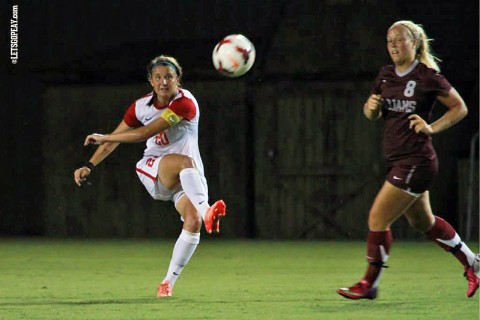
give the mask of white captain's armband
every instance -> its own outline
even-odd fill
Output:
[[[161,117],[168,122],[170,126],[173,126],[179,123],[181,119],[171,110],[167,108],[161,115]]]

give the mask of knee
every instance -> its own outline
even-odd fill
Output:
[[[202,217],[195,211],[191,213],[186,215],[184,218],[184,228],[188,231],[193,232],[195,233],[200,231],[202,224]]]
[[[369,215],[368,223],[368,227],[370,231],[381,231],[380,224],[374,219],[370,216]]]
[[[386,219],[384,219],[382,215],[372,210],[369,212],[368,221],[368,226],[370,231],[384,231],[388,229],[389,229],[390,225]]]
[[[429,230],[430,230],[433,225],[435,220],[434,217],[426,216],[427,217],[415,218],[407,217],[408,222],[411,227],[418,231],[423,233],[428,231]]]
[[[421,231],[422,231],[421,228],[421,224],[417,221],[412,219],[408,219],[407,217],[407,220],[410,226],[416,230]]]
[[[182,157],[181,165],[182,169],[190,168],[194,168],[195,167],[195,163],[193,159],[187,156],[183,156],[185,157]]]

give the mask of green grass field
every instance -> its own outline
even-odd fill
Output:
[[[429,242],[394,242],[388,267],[383,276],[378,299],[355,301],[344,299],[335,292],[337,288],[353,284],[363,275],[365,264],[365,244],[361,242],[288,242],[211,240],[202,242],[174,288],[174,297],[165,299],[155,299],[156,287],[167,269],[174,240],[138,241],[27,240],[3,239],[0,243],[0,319],[239,319],[462,319],[479,319],[479,294],[469,300],[465,295],[467,286],[461,266],[453,257]],[[472,250],[478,250],[478,246],[471,244]]]

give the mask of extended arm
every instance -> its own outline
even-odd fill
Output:
[[[113,143],[107,143],[100,145],[90,159],[89,162],[96,166],[113,152],[120,143],[111,142]],[[74,180],[79,187],[83,181],[84,182],[91,172],[91,169],[85,166],[76,169],[74,173]],[[117,127],[111,134],[115,134],[132,130],[132,128],[130,127],[122,120],[120,124]]]
[[[92,144],[117,143],[133,143],[143,141],[167,129],[173,125],[177,124],[181,119],[173,113],[167,111],[168,118],[163,115],[146,126],[141,127],[125,132],[113,133],[108,135],[94,134],[87,136],[85,140],[84,145]],[[172,121],[172,114],[174,118]]]

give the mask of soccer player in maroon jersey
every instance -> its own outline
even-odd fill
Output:
[[[437,156],[433,147],[431,136],[447,129],[458,122],[467,115],[467,108],[461,96],[439,72],[435,57],[430,52],[429,41],[422,26],[409,21],[397,21],[387,31],[387,49],[394,64],[382,67],[374,82],[371,94],[363,107],[364,114],[370,120],[384,119],[383,150],[388,169],[385,181],[371,207],[368,220],[367,255],[368,266],[364,277],[352,287],[337,289],[338,294],[350,299],[376,299],[379,281],[389,255],[392,238],[390,227],[402,214],[406,217],[410,225],[445,250],[452,253],[463,266],[468,285],[467,296],[472,298],[479,286],[479,280],[475,275],[473,267],[475,256],[448,222],[433,214],[430,204],[429,190],[438,168]],[[431,124],[429,120],[433,107],[436,101],[448,108],[445,114]]]

